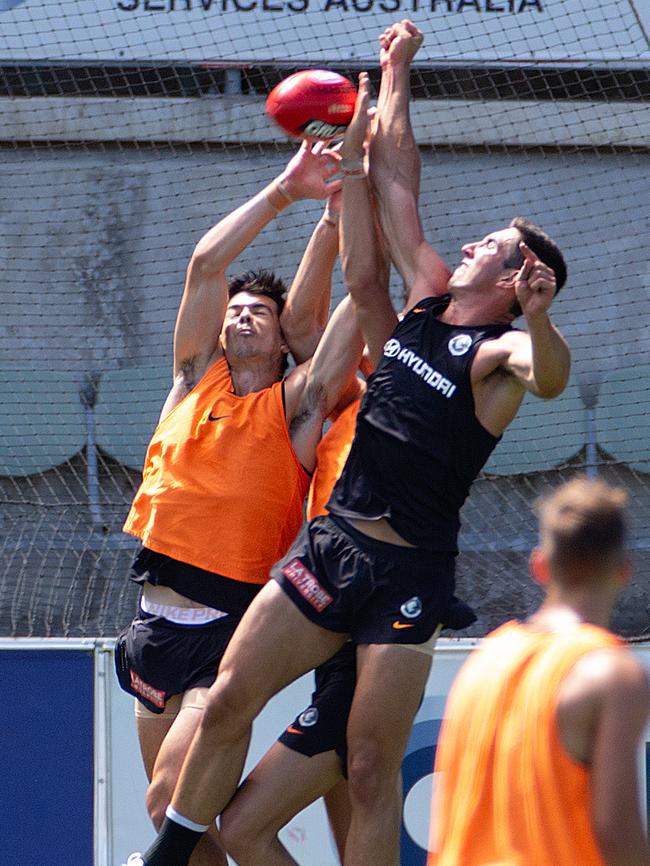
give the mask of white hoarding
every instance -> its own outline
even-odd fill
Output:
[[[416,717],[402,765],[404,800],[400,861],[403,866],[426,866],[430,828],[431,798],[435,782],[433,771],[434,756],[447,695],[457,672],[475,645],[476,641],[441,639],[437,645],[432,669],[421,706]],[[122,863],[133,846],[145,847],[154,835],[144,809],[145,781],[139,758],[133,716],[133,700],[119,690],[115,677],[108,676],[110,690],[108,730],[113,734],[110,748],[109,795],[113,798],[110,812],[112,820],[105,843],[113,857],[105,866]],[[281,832],[281,840],[298,863],[314,866],[340,866],[327,824],[324,808],[320,800],[291,820]],[[293,717],[309,703],[313,676],[306,675],[270,701],[255,724],[247,766],[247,773]],[[650,810],[650,722],[642,738],[638,756],[641,806],[645,818]],[[650,644],[634,645],[633,650],[650,671]]]
[[[377,35],[389,24],[406,16],[412,19],[427,33],[418,63],[525,62],[647,64],[650,58],[647,34],[650,27],[650,0],[504,0],[0,0],[0,61],[167,61],[186,62],[219,61],[237,63],[287,61],[294,63],[377,62]]]

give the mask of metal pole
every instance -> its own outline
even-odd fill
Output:
[[[585,430],[586,452],[586,473],[589,478],[596,478],[598,474],[596,422],[595,420],[596,416],[595,408],[591,407],[585,407]]]
[[[231,96],[237,96],[242,94],[242,77],[240,68],[227,67],[224,71],[224,95]]]

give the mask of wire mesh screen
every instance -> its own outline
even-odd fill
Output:
[[[427,237],[453,266],[463,244],[504,225],[516,214],[535,220],[558,241],[569,263],[569,282],[553,306],[553,317],[573,347],[572,381],[562,398],[547,402],[529,397],[472,491],[464,511],[458,571],[460,592],[481,614],[470,634],[479,634],[513,615],[524,615],[538,600],[525,566],[536,532],[530,505],[539,492],[581,470],[624,484],[631,493],[637,577],[618,608],[615,627],[627,637],[649,637],[650,567],[644,554],[650,545],[650,324],[647,314],[650,280],[646,240],[650,218],[650,49],[645,31],[650,4],[556,0],[320,0],[81,0],[71,5],[38,0],[0,0],[0,241],[2,320],[0,377],[3,411],[0,426],[0,630],[7,635],[112,635],[133,615],[136,594],[126,579],[135,541],[119,531],[139,480],[146,446],[171,380],[172,331],[188,260],[201,233],[277,175],[295,148],[264,114],[264,97],[282,77],[307,66],[325,66],[351,76],[367,68],[376,90],[379,79],[377,34],[395,19],[411,15],[425,32],[425,42],[412,71],[412,120],[423,158],[421,212]],[[267,227],[231,270],[265,266],[290,280],[322,206],[315,202],[294,204]],[[398,306],[405,290],[394,275],[391,288]],[[334,300],[343,294],[339,270],[334,277]],[[241,480],[253,493],[254,479]]]

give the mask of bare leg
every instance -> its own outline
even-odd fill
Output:
[[[234,794],[244,765],[252,722],[269,699],[286,685],[332,656],[345,641],[346,636],[323,629],[308,621],[274,581],[270,581],[251,604],[231,640],[220,666],[217,680],[210,690],[203,717],[183,766],[172,803],[179,814],[199,824],[208,826],[225,808]]]
[[[339,859],[343,863],[346,843],[349,831],[351,816],[351,807],[347,779],[341,778],[339,782],[328,792],[324,796],[330,827],[339,855]]]
[[[159,830],[163,820],[165,810],[170,800],[184,759],[201,718],[202,710],[196,707],[184,707],[175,715],[169,716],[150,713],[137,716],[137,730],[146,771],[150,783],[147,793],[147,808],[155,828]],[[190,866],[226,866],[226,857],[215,826],[210,829],[201,840],[190,860]],[[180,698],[175,698],[176,703],[180,704]]]
[[[335,786],[341,779],[340,761],[334,750],[311,757],[300,754],[280,743],[276,742],[246,779],[221,817],[221,834],[224,845],[240,866],[296,866],[296,862],[279,840],[277,834],[296,814]]]
[[[402,805],[399,775],[402,758],[430,669],[431,659],[428,655],[393,645],[368,645],[359,647],[357,658],[357,684],[348,726],[349,770],[349,783],[352,817],[346,848],[345,866],[396,866],[399,862],[399,833]]]
[[[136,717],[136,728],[147,779],[151,781],[155,762],[163,742],[169,731],[175,719],[175,715],[155,714],[147,710],[140,709]],[[144,711],[145,715],[141,715]]]

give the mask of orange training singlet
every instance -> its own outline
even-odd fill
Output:
[[[261,584],[268,580],[270,568],[285,553],[300,528],[309,478],[293,451],[284,414],[281,382],[244,396],[234,395],[227,361],[221,358],[208,370],[192,391],[162,420],[153,435],[147,451],[142,481],[123,529],[140,538],[146,547],[170,557],[239,581]]]
[[[361,401],[357,399],[348,404],[332,423],[329,429],[318,445],[316,453],[316,468],[312,478],[307,505],[307,520],[327,514],[325,506],[329,499],[333,488],[341,473],[350,449],[356,426],[356,420]]]
[[[447,705],[436,762],[436,785],[431,828],[434,852],[429,857],[429,866],[604,866],[590,822],[590,771],[571,757],[561,743],[556,720],[557,695],[561,682],[578,659],[592,650],[622,646],[612,633],[593,625],[583,625],[564,633],[539,632],[513,621],[494,631],[464,665],[452,688]]]

